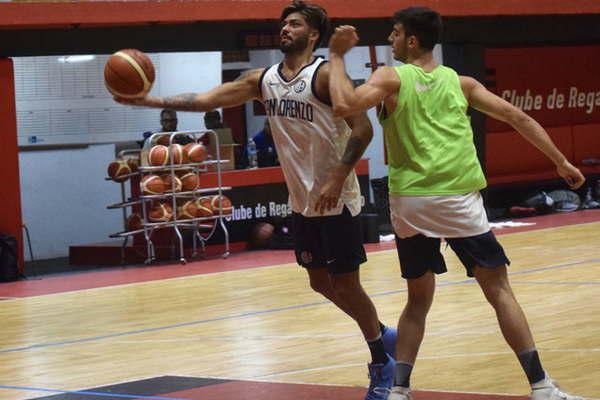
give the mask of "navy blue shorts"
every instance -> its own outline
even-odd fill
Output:
[[[306,217],[298,213],[292,213],[293,231],[295,243],[295,253],[298,264],[306,268],[327,268],[329,273],[334,274],[353,272],[359,269],[360,264],[367,260],[362,241],[362,234],[359,216],[353,217],[345,206],[340,215],[317,217]]]
[[[445,261],[440,251],[441,239],[427,237],[423,235],[416,235],[411,237],[402,239],[396,236],[396,243],[403,279],[413,279],[421,277],[429,270],[437,274],[447,272]],[[474,276],[472,271],[475,266],[487,268],[493,268],[510,264],[510,261],[492,231],[478,235],[462,238],[447,238],[446,241],[458,257],[466,269],[469,277]]]

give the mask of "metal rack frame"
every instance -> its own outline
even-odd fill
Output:
[[[150,264],[156,260],[155,246],[152,240],[152,235],[155,230],[170,227],[174,229],[179,245],[179,259],[182,264],[187,264],[184,254],[183,237],[179,228],[193,229],[192,250],[192,257],[196,257],[198,253],[198,242],[201,247],[201,254],[205,254],[205,244],[215,233],[219,224],[225,236],[225,252],[221,255],[224,259],[230,254],[229,241],[229,234],[224,221],[228,214],[223,214],[222,201],[223,192],[231,189],[231,187],[223,187],[221,165],[229,160],[221,160],[220,153],[219,138],[215,131],[208,130],[204,131],[183,131],[155,133],[146,140],[141,150],[124,150],[118,153],[118,158],[131,154],[140,154],[140,164],[138,171],[122,176],[123,179],[138,175],[142,177],[146,174],[168,171],[172,178],[176,176],[175,171],[182,170],[193,170],[196,175],[207,171],[209,165],[216,165],[217,186],[209,188],[198,188],[192,191],[180,192],[175,192],[175,178],[171,180],[171,192],[155,195],[148,195],[140,194],[138,199],[126,198],[125,181],[120,182],[122,202],[107,206],[108,210],[122,208],[125,231],[116,233],[110,235],[111,238],[124,238],[121,250],[123,263],[125,259],[125,250],[129,237],[136,234],[143,233],[146,241],[147,256],[145,264]],[[169,134],[169,146],[174,143],[174,139],[178,136],[192,137],[196,143],[205,135],[210,135],[216,144],[216,158],[198,163],[174,164],[173,153],[169,151],[169,164],[162,166],[152,166],[148,164],[148,155],[150,148],[156,144],[158,138]],[[192,198],[196,199],[207,193],[215,193],[219,195],[219,213],[209,217],[199,217],[191,219],[177,219],[177,198]],[[149,220],[147,207],[149,202],[159,199],[170,199],[173,212],[172,220],[161,222],[153,222]],[[127,231],[127,208],[138,204],[142,206],[143,229]],[[209,232],[203,235],[200,231],[200,227],[209,228]],[[210,225],[206,224],[207,221],[215,221]],[[105,180],[113,180],[111,177]]]

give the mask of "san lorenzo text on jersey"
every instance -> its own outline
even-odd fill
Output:
[[[302,119],[313,123],[314,110],[312,105],[298,100],[270,98],[265,100],[265,107],[268,116],[281,116]]]

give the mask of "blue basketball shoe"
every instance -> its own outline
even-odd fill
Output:
[[[388,361],[384,364],[368,364],[370,383],[365,400],[386,400],[390,392],[393,382],[395,365],[395,361],[388,354]]]
[[[386,353],[390,355],[392,358],[396,359],[396,352],[397,330],[394,328],[389,327],[385,326],[385,333],[382,334],[382,340],[384,345],[384,349]]]

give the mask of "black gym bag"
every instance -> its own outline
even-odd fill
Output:
[[[0,282],[4,282],[16,280],[20,277],[18,266],[17,251],[17,241],[15,237],[11,235],[0,234]]]

